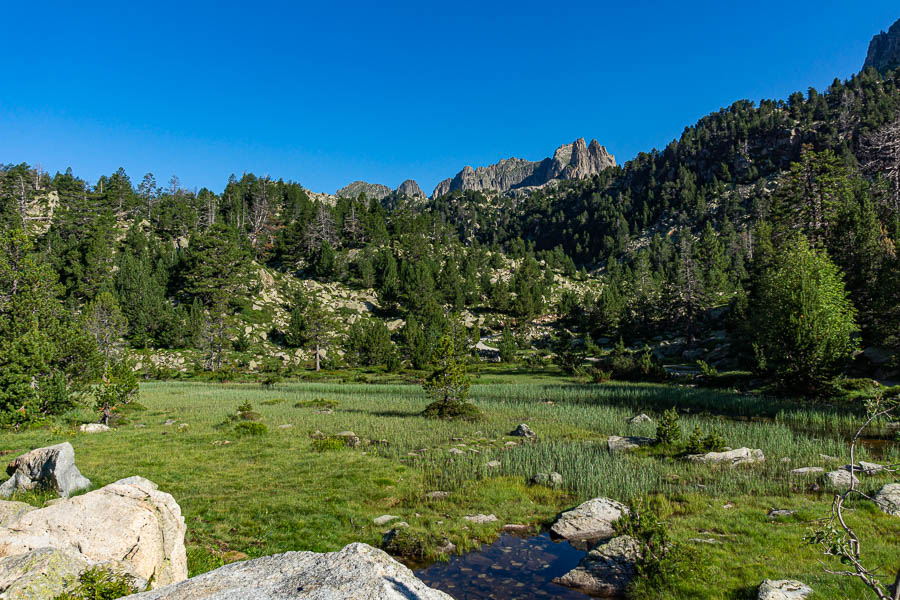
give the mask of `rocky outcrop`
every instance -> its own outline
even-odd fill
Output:
[[[230,564],[180,583],[127,597],[132,600],[338,600],[350,598],[364,598],[368,600],[453,600],[451,596],[427,586],[413,575],[411,571],[384,552],[362,543],[354,543],[337,552],[325,553],[303,552],[291,552]]]
[[[6,600],[49,600],[77,586],[77,578],[82,572],[91,566],[89,562],[77,552],[48,548],[41,548],[24,554],[0,559],[0,596]]]
[[[0,497],[8,497],[17,492],[29,491],[35,489],[54,489],[61,497],[67,497],[72,493],[90,486],[90,481],[81,475],[74,462],[74,448],[67,442],[57,445],[33,450],[11,461],[6,470],[10,478],[0,486]]]
[[[613,525],[628,509],[625,505],[607,498],[600,497],[589,500],[569,511],[563,512],[551,527],[551,532],[554,536],[572,541],[589,541],[609,538],[614,535]]]
[[[415,180],[407,179],[399,185],[396,190],[396,194],[402,196],[406,196],[410,198],[426,198],[426,195]]]
[[[758,600],[802,600],[811,594],[813,590],[808,586],[801,582],[793,580],[781,580],[773,581],[768,579],[763,581],[758,590]]]
[[[608,167],[615,166],[615,158],[594,139],[587,145],[583,137],[572,143],[561,146],[554,152],[553,157],[538,161],[532,161],[516,158],[505,159],[486,167],[473,168],[467,165],[455,177],[439,182],[431,197],[436,198],[452,191],[480,191],[493,190],[501,192],[507,192],[518,189],[542,186],[553,180],[583,179],[599,173]]]
[[[609,436],[607,443],[608,451],[612,453],[615,452],[622,452],[636,449],[645,446],[649,446],[656,441],[652,438],[637,436]]]
[[[362,181],[355,181],[338,190],[335,195],[341,197],[355,199],[361,194],[365,194],[367,199],[373,199],[381,200],[391,195],[393,191],[388,187],[384,185],[370,183]]]
[[[896,483],[892,483],[884,486],[878,491],[874,498],[875,501],[881,510],[886,513],[891,515],[900,517],[900,484]]]
[[[509,435],[518,437],[522,437],[528,439],[534,439],[537,437],[534,431],[526,424],[522,423],[517,426],[516,429],[509,433]]]
[[[619,536],[594,548],[582,559],[577,567],[561,577],[554,579],[555,583],[595,596],[616,598],[625,597],[627,587],[636,573],[635,563],[641,553],[638,542],[630,536]]]
[[[864,64],[864,68],[872,67],[883,73],[896,68],[900,66],[900,19],[889,28],[888,32],[883,31],[874,37],[870,43],[867,56]]]
[[[737,449],[720,452],[712,452],[704,454],[693,455],[689,455],[687,459],[692,462],[714,464],[722,464],[730,466],[736,466],[742,464],[748,464],[764,462],[765,458],[762,450],[743,447]]]
[[[4,501],[0,501],[0,527],[8,527],[20,517],[26,513],[37,509],[33,506],[22,502]]]
[[[70,553],[92,565],[99,564],[122,570],[158,588],[187,578],[186,554],[184,545],[185,525],[179,506],[171,495],[157,490],[156,485],[143,478],[129,478],[129,483],[114,483],[92,492],[23,514],[7,527],[0,528],[0,558],[20,556],[48,548]]]

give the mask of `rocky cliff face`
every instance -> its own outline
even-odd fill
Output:
[[[587,145],[583,137],[572,143],[561,146],[554,152],[553,157],[538,161],[529,161],[517,158],[508,158],[487,167],[474,168],[467,166],[453,178],[444,180],[438,184],[431,197],[435,198],[455,190],[473,190],[477,191],[492,190],[503,192],[529,187],[541,186],[553,180],[586,178],[616,164],[615,159],[609,152],[594,139]]]
[[[874,37],[870,43],[867,57],[863,68],[873,67],[883,73],[884,72],[900,67],[900,19],[891,26],[887,32],[882,32]]]
[[[401,196],[407,196],[411,198],[426,198],[425,194],[415,180],[407,179],[397,188],[396,193]]]
[[[362,181],[355,181],[336,191],[336,196],[356,199],[361,193],[365,193],[366,197],[370,199],[374,198],[380,200],[392,194],[391,188],[380,184],[375,184]]]

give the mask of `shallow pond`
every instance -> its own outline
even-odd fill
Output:
[[[537,598],[551,598],[565,600],[585,600],[588,596],[552,583],[552,579],[560,576],[574,568],[586,553],[573,547],[567,542],[553,542],[547,533],[530,537],[519,537],[503,533],[493,544],[483,546],[481,550],[451,557],[449,561],[436,563],[416,571],[416,575],[429,586],[446,592],[458,600],[472,600],[489,599],[518,600]]]

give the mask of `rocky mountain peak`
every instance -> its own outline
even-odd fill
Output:
[[[584,138],[580,138],[571,143],[562,145],[555,150],[552,158],[546,158],[540,161],[532,161],[516,158],[504,159],[490,166],[473,168],[467,164],[455,177],[439,182],[431,197],[438,197],[455,190],[472,190],[476,191],[495,190],[505,193],[526,188],[542,186],[553,180],[578,179],[586,178],[598,173],[611,166],[616,166],[615,158],[594,139],[587,145]]]
[[[370,183],[363,181],[355,181],[338,190],[335,195],[341,197],[356,199],[361,193],[365,194],[367,198],[372,199],[381,200],[392,194],[393,190],[387,186],[379,184]]]
[[[900,19],[889,28],[888,32],[883,31],[875,36],[870,43],[866,60],[864,64],[864,68],[872,67],[883,73],[890,70],[900,67]]]
[[[426,196],[416,181],[411,179],[407,179],[398,186],[396,193],[401,196],[406,196],[412,198],[425,198]]]

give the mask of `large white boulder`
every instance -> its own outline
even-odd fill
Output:
[[[114,483],[92,492],[23,514],[5,528],[0,527],[0,558],[23,555],[46,547],[72,553],[92,564],[110,564],[150,583],[152,587],[160,587],[187,579],[186,553],[184,544],[185,524],[179,506],[171,495],[157,490],[155,485],[142,478],[132,478],[128,484]]]
[[[628,508],[623,504],[607,498],[598,497],[587,501],[573,509],[562,513],[551,527],[551,531],[555,536],[569,540],[579,541],[603,539],[613,537],[615,533],[613,525],[622,515],[629,512]]]
[[[801,582],[793,580],[779,580],[775,581],[767,579],[763,581],[758,590],[758,600],[802,600],[811,594],[813,590],[808,586]]]
[[[382,551],[362,543],[353,543],[339,551],[330,553],[290,552],[227,565],[183,582],[127,597],[131,600],[344,600],[356,599],[377,600],[453,600],[451,596],[429,587],[415,577],[412,571]]]
[[[10,478],[0,486],[0,497],[8,498],[15,493],[41,488],[47,488],[57,491],[61,497],[67,497],[72,493],[90,486],[90,481],[81,475],[74,462],[74,449],[67,441],[57,445],[33,450],[11,461],[6,470]]]

